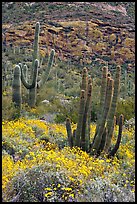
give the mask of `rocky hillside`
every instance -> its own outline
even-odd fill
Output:
[[[56,56],[62,60],[66,61],[71,60],[78,64],[91,64],[92,61],[97,58],[113,64],[131,63],[134,68],[135,54],[135,2],[2,2],[2,22],[3,42],[6,42],[7,46],[11,45],[23,47],[23,46],[32,47],[34,36],[34,31],[36,22],[39,21],[41,25],[40,40],[40,48],[42,56],[48,53],[53,47],[56,52]]]

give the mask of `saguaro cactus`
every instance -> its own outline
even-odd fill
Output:
[[[35,61],[38,60],[39,62],[39,38],[40,28],[40,24],[38,21],[36,24],[35,30],[34,43],[33,47],[34,49],[32,57],[32,65],[30,74],[31,76],[31,82],[32,80],[34,83],[34,79],[35,81],[35,86],[33,87],[28,86],[28,84],[27,82],[23,76],[23,70],[21,76],[23,77],[21,77],[23,85],[28,89],[29,89],[29,98],[28,103],[30,107],[35,107],[36,101],[37,88],[39,88],[44,85],[44,84],[47,80],[50,72],[51,67],[52,67],[55,51],[52,48],[50,55],[47,68],[44,69],[40,80],[38,83],[37,79],[38,77],[38,73],[39,72],[35,73]],[[32,77],[33,76],[35,76],[35,79],[33,78]]]
[[[16,64],[14,71],[14,73],[12,85],[12,101],[14,104],[17,111],[18,117],[20,114],[22,101],[21,92],[21,74],[20,67],[17,65]]]
[[[115,117],[115,113],[118,97],[120,87],[120,83],[121,67],[117,65],[116,74],[114,80],[112,79],[107,67],[103,67],[102,74],[102,81],[101,88],[100,101],[99,118],[97,122],[96,130],[94,138],[92,144],[90,144],[90,122],[89,111],[91,114],[91,101],[92,85],[91,78],[88,78],[87,68],[83,68],[82,81],[80,100],[79,113],[78,122],[76,130],[72,133],[70,121],[71,120],[67,119],[66,124],[67,131],[68,135],[69,143],[70,146],[77,146],[82,148],[82,150],[89,152],[92,154],[98,155],[103,151],[109,155],[107,156],[114,156],[118,149],[120,144],[122,134],[123,116],[122,114],[120,117],[119,128],[119,132],[116,144],[112,150],[110,149],[112,136],[113,136],[114,126],[116,118]]]
[[[34,41],[33,48],[34,48],[32,56],[32,65],[31,72],[31,76],[33,75],[34,67],[34,63],[37,58],[39,61],[39,38],[40,28],[40,24],[41,23],[37,22],[35,28],[35,32]],[[29,90],[29,101],[28,103],[30,107],[34,107],[36,102],[36,85],[34,88],[30,89]]]

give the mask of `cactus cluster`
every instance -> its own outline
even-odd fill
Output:
[[[12,84],[12,79],[13,71],[12,66],[9,61],[6,61],[2,62],[2,89],[3,91],[7,89],[7,87],[11,86]]]
[[[22,63],[20,63],[15,67],[13,81],[13,87],[14,87],[14,83],[18,83],[18,87],[22,85],[21,84],[20,81],[15,78],[16,74],[16,67],[18,67],[18,71],[19,69],[21,73],[19,76],[23,85],[25,86],[25,88],[29,90],[28,105],[31,107],[35,107],[36,103],[37,88],[41,88],[47,80],[50,72],[51,67],[52,67],[55,51],[52,49],[50,54],[48,63],[47,68],[44,69],[40,79],[38,82],[38,76],[39,60],[39,40],[40,24],[38,21],[36,24],[35,30],[34,45],[34,49],[32,59],[32,64],[30,72],[30,76],[28,76],[28,70],[27,65],[22,65]],[[21,96],[18,96],[18,92],[17,90],[17,95],[14,99],[15,104],[18,103],[18,98]],[[16,90],[13,88],[13,95]],[[16,100],[17,98],[17,102]]]
[[[68,140],[70,147],[75,146],[82,148],[82,150],[89,152],[92,155],[100,155],[101,152],[107,153],[110,156],[114,156],[114,155],[117,151],[118,150],[121,139],[123,122],[123,116],[121,113],[119,120],[119,132],[118,136],[117,141],[113,149],[111,149],[111,142],[114,130],[115,122],[116,121],[115,114],[118,97],[120,86],[121,67],[117,66],[114,81],[111,77],[111,75],[108,71],[108,67],[104,66],[102,70],[102,78],[100,94],[100,104],[96,129],[94,137],[92,143],[90,141],[90,123],[92,103],[92,81],[91,77],[88,77],[88,73],[86,68],[83,69],[81,91],[78,118],[77,129],[72,132],[71,126],[71,122],[69,118],[67,118],[66,123],[66,127],[68,136]]]

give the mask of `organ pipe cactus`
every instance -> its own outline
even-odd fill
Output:
[[[92,152],[97,153],[97,152],[99,149],[100,143],[101,145],[102,136],[104,132],[106,122],[109,110],[111,105],[113,90],[113,83],[114,83],[112,79],[108,78],[107,82],[106,93],[106,99],[105,101],[103,114],[101,116],[102,120],[101,121],[100,126],[99,128],[93,144],[92,147]]]
[[[117,66],[116,73],[114,81],[115,81],[114,85],[114,89],[112,102],[110,110],[108,115],[107,124],[108,133],[106,142],[104,150],[107,152],[109,149],[111,145],[111,141],[113,134],[113,124],[115,119],[114,118],[116,109],[116,105],[118,100],[118,96],[120,89],[120,80],[121,70],[120,66]]]
[[[83,69],[81,90],[80,101],[78,120],[77,127],[72,134],[70,119],[67,118],[66,123],[66,127],[68,136],[69,144],[72,148],[72,146],[77,146],[81,148],[85,151],[90,152],[91,155],[100,155],[101,152],[107,153],[108,156],[114,156],[118,149],[120,144],[122,133],[123,119],[123,115],[120,116],[119,123],[119,132],[118,136],[117,141],[113,149],[111,151],[111,142],[113,134],[116,119],[115,114],[119,91],[120,89],[120,85],[121,67],[117,66],[114,81],[111,77],[111,75],[112,74],[108,73],[108,67],[104,66],[102,70],[102,80],[100,97],[100,101],[99,118],[97,122],[96,129],[93,141],[94,142],[90,143],[90,116],[92,105],[91,107],[92,101],[92,82],[91,78],[88,77],[87,69],[85,68]]]

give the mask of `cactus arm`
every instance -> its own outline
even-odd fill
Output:
[[[85,110],[83,118],[82,135],[81,133],[81,146],[84,151],[88,148],[86,146],[86,142],[90,143],[88,142],[90,141],[86,141],[89,137],[88,136],[88,132],[86,130],[88,124],[87,121],[88,117],[88,113],[91,101],[92,86],[92,84],[90,84],[89,87],[87,99],[85,107]]]
[[[100,145],[98,149],[97,153],[98,157],[100,154],[104,149],[105,144],[108,132],[107,128],[105,126],[104,131],[102,135],[102,139]]]
[[[40,24],[41,23],[37,22],[35,28],[35,34],[34,38],[33,51],[34,49],[32,56],[32,63],[31,76],[33,76],[35,60],[38,59],[39,61],[39,38],[40,28]],[[29,89],[29,99],[28,103],[30,107],[35,107],[36,101],[36,87],[38,86],[34,86],[34,88]]]
[[[68,138],[69,146],[72,147],[73,147],[73,141],[72,132],[70,120],[68,117],[66,120],[66,127]]]
[[[24,75],[23,69],[21,66],[21,80],[23,84],[27,89],[31,89],[35,87],[37,82],[37,80],[38,70],[39,62],[36,58],[35,62],[34,67],[33,77],[32,84],[29,84],[25,79],[26,77]]]
[[[28,75],[28,68],[26,64],[25,64],[23,68],[24,76],[27,83]]]
[[[109,149],[111,145],[111,141],[113,133],[113,125],[114,117],[116,109],[116,105],[117,105],[118,98],[120,87],[120,81],[121,67],[119,66],[117,66],[116,75],[115,74],[114,85],[114,91],[113,96],[112,103],[108,116],[107,124],[108,134],[106,142],[104,149],[105,152],[108,152],[108,148]]]
[[[105,66],[102,68],[102,78],[101,87],[100,94],[101,92],[100,99],[100,106],[99,110],[97,123],[96,130],[94,138],[95,141],[95,138],[99,129],[101,122],[104,109],[104,108],[106,93],[107,82],[108,68],[109,67]]]
[[[112,101],[113,87],[114,82],[112,78],[111,80],[109,76],[108,79],[108,83],[106,95],[106,100],[105,98],[106,103],[104,109],[103,117],[101,123],[100,127],[99,128],[98,133],[95,139],[92,147],[91,151],[94,155],[97,152],[100,145],[102,139],[102,135],[104,131],[105,125],[107,118],[108,114],[111,104]]]
[[[35,60],[38,59],[39,61],[39,38],[40,28],[40,24],[41,23],[37,22],[35,28],[35,34],[34,39],[33,50],[34,48],[32,59],[32,70],[31,71],[33,72]]]
[[[88,83],[88,77],[87,68],[85,67],[83,68],[82,77],[82,81],[81,90],[85,90],[85,95],[87,95],[86,91],[87,93]],[[86,101],[86,98],[85,99]]]
[[[87,71],[86,67],[84,67],[82,73],[82,80],[81,91],[80,102],[79,113],[77,127],[76,132],[75,145],[80,147],[80,143],[82,131],[83,118],[84,114],[85,107],[87,95],[87,88],[88,78]]]
[[[21,101],[22,103],[21,98],[21,82],[20,77],[21,75],[20,68],[17,64],[15,67],[14,74],[14,76],[12,84],[12,100],[15,104],[15,106],[20,107],[21,107]]]
[[[122,134],[123,121],[124,119],[123,115],[121,114],[119,118],[119,131],[117,141],[114,147],[110,152],[108,156],[109,157],[114,157],[114,156],[119,148],[121,140]]]
[[[85,105],[85,90],[81,90],[80,102],[79,113],[77,127],[76,131],[75,146],[81,147],[80,146],[81,134],[82,130],[82,126],[84,113]]]
[[[90,138],[91,130],[90,126],[91,122],[91,110],[92,98],[90,101],[88,114],[87,119],[87,129],[86,144],[86,151],[89,151],[90,143]],[[89,91],[89,87],[92,82],[92,80],[90,77],[88,80],[88,89]]]
[[[38,88],[39,88],[44,85],[44,84],[48,79],[51,67],[52,67],[55,53],[54,49],[52,49],[50,55],[48,62],[47,69],[44,70],[42,74],[41,79],[38,83]]]
[[[21,93],[21,75],[20,66],[16,65],[14,71],[14,75],[12,85],[12,102],[13,102],[16,109],[16,113],[13,113],[13,114],[12,118],[14,119],[20,117],[21,109],[22,102]]]

